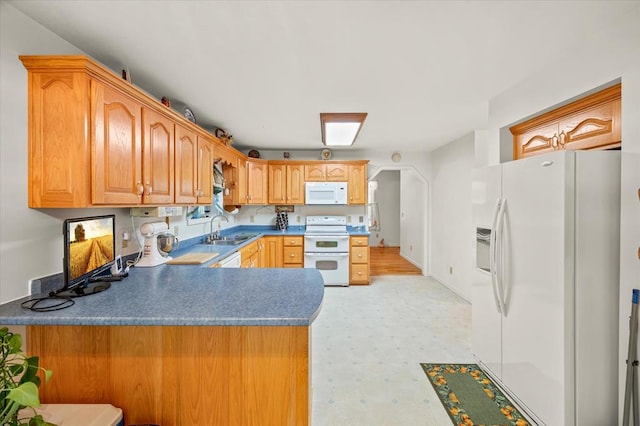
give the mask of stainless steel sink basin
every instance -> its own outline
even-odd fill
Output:
[[[243,234],[238,234],[230,236],[221,237],[208,241],[205,240],[204,244],[217,245],[224,245],[228,246],[237,245],[241,244],[250,239],[258,235],[259,234],[250,234],[247,233]]]
[[[242,243],[244,241],[228,240],[213,240],[209,242],[205,242],[205,244],[214,245],[223,245],[227,246],[232,245],[237,245]]]

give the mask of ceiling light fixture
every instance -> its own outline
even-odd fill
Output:
[[[348,146],[353,145],[367,116],[367,113],[320,113],[322,136],[322,142],[327,146]]]

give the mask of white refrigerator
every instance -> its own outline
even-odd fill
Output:
[[[518,160],[474,171],[472,186],[477,258],[472,291],[472,350],[478,363],[528,415],[535,422],[546,425],[617,425],[617,383],[620,192],[620,151],[560,151],[554,153]]]

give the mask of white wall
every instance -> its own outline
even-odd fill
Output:
[[[628,339],[628,321],[632,288],[639,288],[640,264],[635,254],[640,243],[640,221],[638,217],[637,189],[640,185],[638,173],[640,166],[640,157],[624,156],[628,153],[640,153],[640,63],[640,5],[616,24],[583,40],[575,46],[567,46],[566,54],[549,59],[549,63],[533,71],[527,79],[491,100],[489,104],[488,140],[489,148],[488,162],[492,164],[500,162],[501,154],[509,151],[511,141],[501,129],[528,116],[617,79],[622,80],[622,149],[623,153],[622,176],[621,261],[619,337],[619,401],[623,398],[625,363]]]
[[[474,266],[474,253],[475,233],[471,205],[471,173],[474,163],[475,132],[461,138],[431,152],[431,212],[429,274],[467,300],[471,301],[471,278]]]

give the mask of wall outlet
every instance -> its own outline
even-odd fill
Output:
[[[250,218],[250,223],[254,223],[255,219],[255,216],[251,215],[250,214],[249,220]]]
[[[297,215],[296,217],[296,221],[297,223],[301,223],[301,216]]]
[[[174,234],[176,237],[179,236],[179,226],[175,225],[177,226],[174,226]]]
[[[449,271],[450,274],[453,274],[453,268],[454,267],[450,266]]]
[[[413,250],[413,246],[411,245],[410,244],[409,250],[412,251]]]

